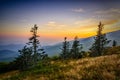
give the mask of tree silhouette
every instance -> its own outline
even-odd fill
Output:
[[[34,27],[30,29],[32,30],[29,32],[32,32],[32,35],[29,39],[29,41],[25,47],[21,50],[19,50],[20,54],[18,57],[18,59],[17,57],[15,63],[16,61],[16,65],[19,65],[20,69],[21,70],[25,70],[36,65],[38,62],[39,61],[45,59],[47,57],[47,53],[46,55],[45,52],[43,48],[41,48],[39,40],[36,38],[40,36],[37,35],[38,26],[37,28],[37,25],[34,25]]]
[[[113,41],[112,47],[113,45],[113,47],[118,45],[117,44],[117,43],[114,39]]]
[[[19,69],[19,70],[23,70],[21,71],[29,69],[33,64],[32,55],[32,48],[28,48],[27,46],[23,46],[25,47],[21,50],[19,50],[20,55],[17,57],[15,61],[17,67],[18,65]]]
[[[78,58],[82,57],[81,53],[82,49],[82,44],[80,44],[77,36],[74,38],[74,40],[71,51],[71,57],[74,58]]]
[[[29,42],[27,44],[30,46],[31,45],[33,52],[33,60],[35,65],[41,58],[42,60],[45,55],[46,57],[46,54],[44,55],[45,52],[44,49],[38,47],[41,47],[37,45],[40,45],[40,43],[38,39],[36,38],[40,36],[37,35],[37,32],[38,28],[36,24],[35,24],[33,28],[32,27],[30,33],[31,31],[32,35],[29,39]]]
[[[62,50],[62,54],[60,54],[60,57],[63,59],[67,59],[69,56],[69,42],[67,41],[67,37],[65,37],[64,40]]]
[[[106,36],[107,35],[102,33],[103,27],[104,25],[100,22],[98,26],[98,29],[96,37],[94,37],[95,41],[90,49],[91,53],[91,56],[98,56],[102,55],[106,45],[111,41],[109,40],[107,40]]]

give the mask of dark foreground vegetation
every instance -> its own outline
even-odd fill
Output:
[[[75,37],[72,45],[70,46],[68,40],[67,42],[67,37],[64,38],[63,47],[62,46],[60,55],[51,57],[48,57],[47,53],[46,55],[44,50],[40,45],[39,47],[40,43],[39,40],[36,38],[38,37],[37,32],[38,28],[37,25],[33,25],[35,26],[31,29],[32,36],[29,38],[29,42],[22,48],[24,49],[19,50],[20,55],[13,61],[9,63],[0,62],[0,79],[3,80],[119,80],[120,78],[120,46],[117,46],[117,43],[114,39],[112,47],[108,47],[107,44],[112,40],[108,40],[105,34],[102,33],[103,27],[104,25],[100,22],[98,26],[98,29],[97,34],[94,38],[94,42],[89,51],[83,51],[82,48],[83,48],[82,45],[85,45],[80,43],[77,36]]]

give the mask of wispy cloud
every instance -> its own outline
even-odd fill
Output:
[[[81,8],[77,8],[79,9],[72,9],[73,12],[79,12],[77,13],[84,12],[85,12],[85,10]]]
[[[79,20],[73,23],[76,25],[83,26],[93,25],[94,24],[95,25],[97,23],[95,19],[91,18],[87,18],[89,19]]]
[[[53,28],[58,27],[66,27],[68,25],[58,23],[54,21],[50,21],[45,25],[48,27],[55,27]]]
[[[52,21],[49,21],[46,25],[51,27],[52,25],[52,27],[57,26],[56,22]]]
[[[111,20],[115,19],[119,19],[120,15],[120,9],[118,8],[109,8],[111,9],[103,10],[95,11],[94,16],[95,17],[101,19],[113,19]]]
[[[107,10],[102,10],[94,12],[97,14],[103,14],[116,13],[120,13],[120,9],[116,8],[111,8]]]
[[[104,23],[105,25],[109,25],[114,24],[119,22],[119,20],[105,20]]]
[[[27,19],[23,19],[19,21],[22,22],[24,22],[22,23],[29,21]]]

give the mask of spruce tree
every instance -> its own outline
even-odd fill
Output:
[[[47,57],[47,53],[46,55],[45,52],[43,48],[41,48],[39,40],[36,38],[40,36],[37,35],[37,29],[38,29],[37,25],[33,25],[35,26],[31,29],[32,35],[33,36],[29,38],[29,42],[28,42],[26,46],[25,44],[25,47],[23,49],[19,50],[20,55],[17,57],[15,61],[17,66],[19,66],[19,69],[22,70],[26,70],[30,68],[35,66],[36,64],[37,66],[38,61],[40,61],[41,59],[41,61]]]
[[[113,45],[113,47],[118,45],[117,44],[117,43],[114,39],[113,41],[112,47]]]
[[[19,50],[20,55],[17,57],[15,61],[16,65],[16,66],[20,67],[17,69],[24,71],[22,70],[26,70],[32,67],[33,63],[32,56],[32,48],[28,48],[27,46],[23,46],[25,47],[21,50]]]
[[[40,36],[37,35],[37,32],[38,28],[36,24],[35,24],[33,28],[32,27],[30,33],[31,31],[32,35],[29,39],[29,42],[27,43],[31,48],[32,46],[33,53],[32,51],[33,56],[33,60],[34,64],[37,64],[38,61],[43,59],[48,56],[47,55],[46,53],[45,55],[45,52],[43,48],[41,48],[39,40],[36,38]]]
[[[74,38],[73,46],[72,44],[71,54],[70,54],[72,58],[78,58],[82,57],[81,53],[82,49],[82,44],[80,44],[80,43],[77,36]]]
[[[90,49],[91,53],[91,56],[98,56],[102,55],[106,46],[106,45],[111,41],[106,38],[106,34],[104,34],[102,33],[103,27],[104,25],[100,22],[98,26],[98,29],[96,37],[94,37],[94,39],[95,41]]]
[[[60,54],[60,56],[62,59],[66,59],[69,58],[69,42],[67,41],[67,37],[65,37],[64,40],[62,50],[62,54]]]

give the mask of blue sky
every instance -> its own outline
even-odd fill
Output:
[[[42,45],[46,45],[50,44],[51,45],[62,41],[65,36],[69,37],[68,38],[68,40],[71,40],[76,36],[80,37],[78,38],[83,38],[95,35],[96,33],[96,28],[99,22],[100,21],[101,21],[105,24],[105,28],[104,32],[109,32],[113,31],[118,30],[120,29],[119,25],[120,23],[119,16],[120,18],[120,5],[119,7],[120,1],[118,0],[1,0],[0,3],[0,11],[1,9],[0,18],[0,39],[1,37],[0,43],[3,44],[8,44],[15,43],[15,44],[19,43],[21,44],[27,42],[29,37],[30,37],[30,30],[33,25],[36,24],[39,26],[39,30],[38,32],[41,37],[40,38],[41,43]]]

